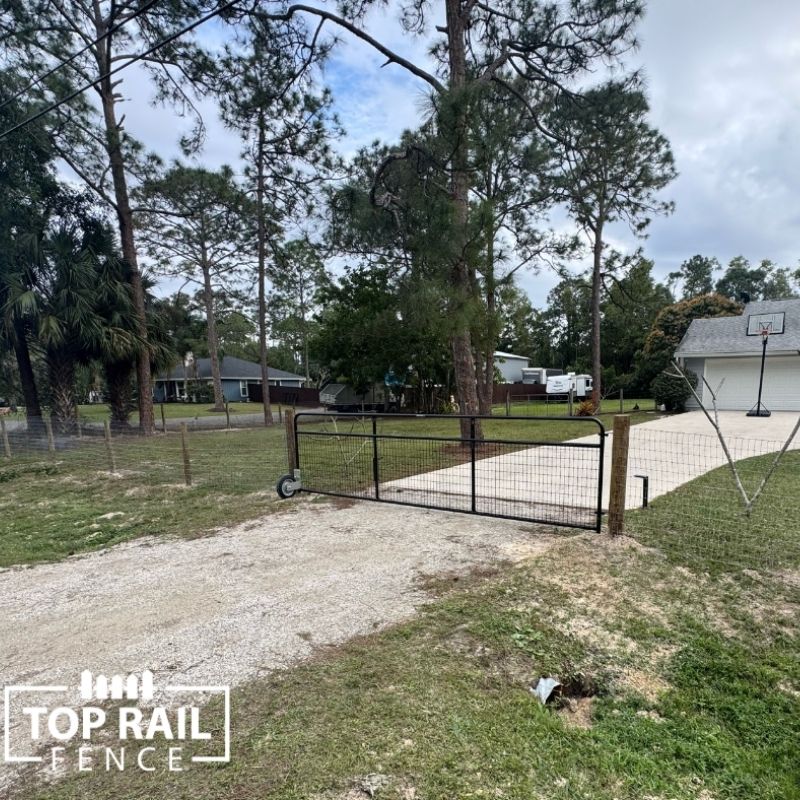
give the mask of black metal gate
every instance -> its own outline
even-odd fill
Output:
[[[510,417],[300,412],[294,417],[294,444],[297,472],[283,479],[291,495],[295,490],[359,499],[599,531],[602,517],[605,426],[594,417]],[[463,437],[461,427],[463,419],[470,435]]]

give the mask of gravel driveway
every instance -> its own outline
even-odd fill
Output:
[[[156,683],[235,684],[301,659],[323,644],[334,644],[410,617],[429,597],[419,581],[421,576],[523,557],[544,550],[553,538],[514,522],[362,503],[339,509],[326,503],[295,500],[285,511],[198,539],[146,539],[57,563],[0,571],[0,683],[77,685],[81,670],[112,674],[154,670]],[[0,795],[13,776],[0,773]]]

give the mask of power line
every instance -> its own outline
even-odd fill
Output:
[[[136,55],[124,63],[102,74],[97,78],[84,84],[69,94],[36,113],[28,117],[0,134],[0,140],[33,122],[72,100],[84,92],[111,76],[147,57],[159,49],[236,5],[241,0],[230,0],[229,2],[160,41],[145,51]]]
[[[0,110],[15,101],[59,70],[73,62],[77,58],[144,13],[152,7],[158,0],[149,0],[146,4],[135,11],[128,17],[111,27],[103,34],[67,58],[61,61],[43,74],[37,77],[26,86],[11,97],[0,103]]]

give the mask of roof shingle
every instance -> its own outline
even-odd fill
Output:
[[[762,345],[760,336],[747,335],[748,316],[755,314],[785,313],[785,328],[783,334],[777,334],[771,337],[769,348],[771,352],[800,352],[800,299],[785,300],[752,302],[746,305],[741,316],[693,320],[675,354],[680,358],[717,355],[755,355],[761,353]]]
[[[222,380],[261,380],[260,364],[231,356],[227,356],[220,359],[220,371]],[[196,358],[194,367],[184,369],[183,365],[176,366],[167,374],[160,374],[156,380],[182,380],[186,378],[211,379],[211,358]],[[268,375],[270,379],[291,380],[305,380],[302,376],[268,366]]]

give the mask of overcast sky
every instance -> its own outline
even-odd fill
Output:
[[[654,221],[644,247],[661,278],[695,253],[718,257],[724,263],[740,253],[753,260],[769,258],[784,266],[796,265],[800,256],[800,33],[800,3],[795,0],[651,0],[639,30],[640,48],[629,60],[645,72],[652,110],[651,121],[670,139],[680,176],[663,194],[677,203],[674,215]],[[362,44],[346,38],[330,60],[324,79],[334,92],[336,108],[348,133],[339,146],[345,155],[376,138],[393,142],[402,130],[418,124],[426,87],[395,65],[380,69],[382,59]],[[131,75],[125,84],[127,127],[150,148],[166,157],[177,155],[176,142],[182,125],[169,111],[148,106],[149,90],[141,75]],[[212,167],[237,161],[238,143],[216,120],[212,106],[207,106],[208,140],[200,161]],[[369,26],[405,54],[424,58],[425,42],[402,37],[390,9],[372,16]],[[542,306],[556,278],[546,270],[520,277],[535,306]],[[633,249],[637,242],[622,229],[614,229],[612,245]]]

